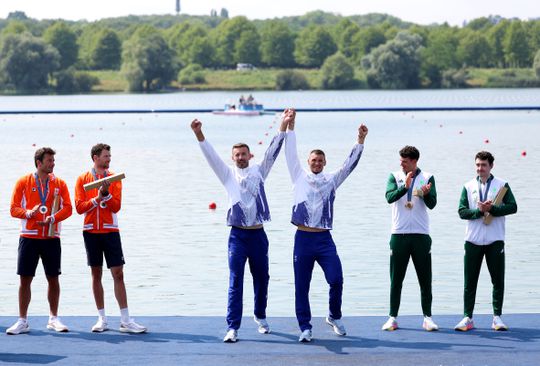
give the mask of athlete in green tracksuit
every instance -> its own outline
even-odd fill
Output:
[[[491,170],[493,166],[494,158],[492,154],[482,150],[475,157],[477,177],[465,183],[462,192],[458,211],[461,219],[467,220],[465,243],[464,270],[464,318],[455,326],[455,330],[462,331],[467,331],[474,328],[473,315],[478,280],[483,259],[485,257],[493,286],[492,297],[493,314],[494,316],[492,326],[493,330],[504,330],[508,329],[501,319],[504,291],[505,257],[504,249],[505,229],[505,216],[517,212],[517,203],[507,182],[492,175]],[[497,204],[495,199],[501,189],[507,190],[501,203]],[[486,215],[491,215],[492,222],[485,221]]]
[[[420,170],[416,165],[420,155],[418,150],[412,146],[406,146],[399,151],[402,170],[392,173],[387,181],[386,198],[388,203],[392,205],[392,227],[390,243],[390,277],[391,281],[390,298],[390,312],[388,321],[382,326],[383,330],[393,331],[399,327],[396,320],[399,310],[402,286],[410,257],[415,267],[421,291],[421,301],[424,318],[423,328],[429,331],[438,330],[438,327],[431,318],[432,292],[431,239],[429,235],[429,220],[427,209],[433,209],[437,202],[437,197],[434,177],[429,173]]]

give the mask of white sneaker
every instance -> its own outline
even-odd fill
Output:
[[[299,338],[299,342],[305,343],[307,342],[311,342],[312,340],[312,333],[311,329],[305,329],[301,334]]]
[[[508,330],[508,328],[504,323],[500,317],[501,316],[494,316],[493,319],[492,325],[492,329],[496,331],[504,331]]]
[[[423,328],[427,331],[438,331],[439,329],[438,325],[433,321],[431,317],[426,317],[428,316],[424,317],[423,326]]]
[[[47,329],[53,330],[57,332],[68,332],[68,327],[62,323],[59,317],[50,317],[47,325]]]
[[[254,315],[254,320],[255,322],[258,326],[258,332],[262,334],[269,334],[270,332],[270,328],[268,322],[267,323],[266,319],[260,319],[255,316]]]
[[[16,335],[24,333],[28,333],[30,329],[27,320],[22,318],[19,318],[16,323],[6,330],[6,334],[11,335]]]
[[[468,317],[464,317],[455,327],[454,329],[457,331],[461,331],[465,332],[475,328],[474,325],[474,323],[472,319]]]
[[[120,325],[120,332],[129,333],[143,333],[147,331],[147,328],[135,322],[134,319],[129,319],[128,323],[121,322]]]
[[[341,319],[334,319],[328,316],[327,318],[326,316],[326,323],[332,327],[333,327],[333,331],[338,335],[341,336],[345,336],[346,334],[346,330]]]
[[[238,334],[237,330],[233,329],[229,329],[226,334],[224,338],[223,337],[223,342],[228,343],[233,343],[237,342],[238,338],[237,339]]]
[[[108,326],[107,319],[103,317],[100,316],[94,326],[92,326],[91,331],[100,333],[108,330],[109,329]]]
[[[398,329],[398,324],[395,317],[389,317],[389,318],[384,324],[381,329],[385,331],[393,331],[397,329]]]

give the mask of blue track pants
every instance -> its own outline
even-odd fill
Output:
[[[330,287],[329,292],[329,316],[334,319],[340,319],[342,316],[341,310],[343,286],[343,275],[341,262],[337,252],[335,244],[329,231],[321,232],[308,232],[297,230],[295,235],[294,254],[295,294],[295,306],[297,318],[301,331],[313,328],[310,323],[311,317],[311,313],[309,299],[309,290],[315,261],[320,265],[324,273],[326,280]]]
[[[232,227],[230,233],[228,245],[228,261],[230,273],[229,279],[227,321],[229,329],[239,329],[241,324],[243,305],[243,292],[244,272],[246,260],[248,261],[251,274],[253,278],[254,296],[254,314],[257,318],[266,319],[267,298],[269,278],[268,241],[264,228],[251,230]]]

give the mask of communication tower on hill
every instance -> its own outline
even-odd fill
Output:
[[[181,0],[176,0],[176,13],[179,14],[181,10],[180,1]]]

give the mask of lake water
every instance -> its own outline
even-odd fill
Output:
[[[90,114],[84,115],[0,115],[0,143],[5,155],[2,164],[4,176],[0,183],[0,315],[18,314],[16,264],[19,222],[8,214],[11,193],[17,178],[34,170],[33,154],[38,146],[51,146],[57,150],[55,173],[67,181],[72,193],[77,176],[91,167],[89,148],[99,141],[112,145],[112,170],[126,173],[120,222],[126,260],[125,273],[130,308],[134,315],[225,315],[228,280],[227,256],[226,193],[204,159],[188,123],[196,117],[202,120],[206,137],[227,162],[232,144],[241,141],[249,143],[258,162],[277,127],[275,116],[243,117],[184,114]],[[430,214],[433,241],[433,314],[462,314],[464,222],[456,215],[462,184],[475,176],[474,154],[486,148],[496,156],[494,174],[508,180],[518,202],[518,213],[507,218],[507,257],[505,313],[537,312],[540,301],[539,275],[540,243],[536,237],[539,218],[540,197],[533,187],[538,184],[540,117],[538,110],[494,112],[434,112],[300,113],[297,117],[298,149],[302,162],[312,148],[322,148],[327,153],[327,170],[335,170],[344,160],[355,140],[357,127],[361,122],[370,127],[364,153],[356,170],[337,191],[333,236],[343,263],[345,279],[343,315],[386,315],[389,301],[389,255],[390,207],[383,198],[389,172],[399,169],[398,149],[407,144],[416,145],[421,153],[419,167],[436,175],[438,205]],[[261,92],[252,94],[267,107],[452,106],[540,106],[540,89],[519,90],[412,91],[386,92]],[[290,223],[292,192],[284,157],[281,153],[267,181],[266,188],[273,220],[265,226],[270,242],[269,316],[294,316],[292,253],[294,228]],[[132,95],[0,97],[0,110],[216,108],[238,97],[238,93],[210,92],[155,95]],[[91,315],[95,313],[81,232],[82,217],[75,214],[63,223],[63,269],[60,313],[64,315]],[[421,313],[418,284],[411,262],[404,285],[400,315]],[[319,266],[315,269],[310,297],[314,316],[326,315],[328,289]],[[29,315],[48,314],[45,279],[40,265],[34,283]],[[484,264],[479,285],[476,312],[491,313],[491,284]],[[108,314],[117,315],[110,276],[106,274],[104,281]],[[244,295],[245,315],[253,312],[251,277],[247,271]],[[207,209],[210,202],[218,203],[215,212]]]

